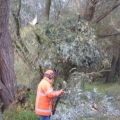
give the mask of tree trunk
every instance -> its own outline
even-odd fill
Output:
[[[116,69],[116,74],[118,78],[118,80],[116,81],[120,83],[120,47],[119,50],[119,54],[118,59],[116,64],[116,68],[115,71]]]
[[[116,63],[116,58],[117,57],[113,56],[111,65],[111,69],[107,76],[107,78],[105,82],[111,82],[111,79],[114,74]]]
[[[91,1],[92,2],[88,1],[84,15],[84,17],[87,21],[91,21],[93,17],[95,12],[95,8],[98,1],[93,0],[93,2]],[[91,4],[91,5],[90,6],[90,4]]]
[[[119,75],[117,82],[120,83],[120,77]]]
[[[51,3],[51,0],[46,0],[45,12],[45,16],[47,19],[48,20],[49,20],[49,16]]]
[[[110,72],[109,72],[105,82],[111,82],[113,76],[115,72],[115,69],[117,66],[116,67],[117,63],[119,54],[120,50],[119,52],[120,49],[118,47],[116,54],[114,54],[112,60],[111,64],[111,68]]]
[[[9,13],[10,9],[9,11],[10,1],[8,0],[1,0],[0,3],[0,96],[1,100],[3,103],[3,107],[2,107],[3,109],[1,110],[4,110],[9,107],[9,105],[13,102],[15,97],[14,92],[14,84],[16,84],[16,79],[14,69],[14,55],[12,46],[12,42],[9,34]]]

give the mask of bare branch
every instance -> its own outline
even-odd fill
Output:
[[[98,18],[96,21],[93,22],[98,23],[104,18],[111,12],[118,7],[119,7],[120,3],[118,3],[118,4],[113,6],[109,11],[107,11],[99,17]]]
[[[120,32],[120,28],[113,27],[115,28],[113,29],[115,29],[119,32]]]
[[[110,70],[111,69],[106,70],[102,69],[101,71],[88,73],[86,74],[90,75],[101,75],[102,72],[109,72]]]
[[[116,36],[120,35],[120,31],[119,33],[109,34],[100,34],[96,36],[99,38],[103,38],[107,37]]]

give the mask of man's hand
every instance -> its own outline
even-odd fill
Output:
[[[64,93],[64,89],[62,89],[59,91],[59,95],[57,96],[62,96]]]

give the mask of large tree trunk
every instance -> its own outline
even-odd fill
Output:
[[[9,107],[9,106],[14,100],[14,84],[16,83],[16,79],[14,69],[14,55],[12,45],[11,39],[9,33],[9,13],[10,9],[9,11],[10,1],[8,0],[0,0],[0,96],[1,100],[3,103],[3,110]]]

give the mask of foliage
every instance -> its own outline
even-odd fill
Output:
[[[118,105],[118,101],[116,100],[119,98],[117,95],[119,90],[119,85],[117,84],[100,84],[87,84],[84,89],[85,90],[81,89],[81,84],[82,80],[89,81],[89,76],[88,78],[87,74],[74,72],[69,79],[69,84],[67,84],[67,91],[66,89],[67,94],[62,97],[61,100],[61,101],[56,110],[56,115],[52,116],[52,119],[55,120],[68,120],[66,119],[75,120],[86,119],[91,118],[91,119],[93,118],[97,120],[98,118],[101,119],[107,119],[114,118],[117,120],[118,120],[120,111]],[[116,86],[116,89],[114,90],[113,91],[113,86]],[[94,104],[95,105],[97,106],[95,110],[94,108]],[[116,96],[116,97],[114,96],[115,94]],[[61,116],[61,118],[58,117]],[[117,99],[115,98],[117,97]]]
[[[116,27],[118,29],[119,21],[119,8],[111,12],[109,11],[115,4],[119,4],[119,1],[96,1],[98,3],[93,7],[95,7],[94,13],[93,21],[99,18],[104,17],[104,13],[108,12],[103,20],[99,24],[95,24],[95,27],[93,27],[94,22],[91,24],[84,20],[84,15],[87,11],[85,10],[93,10],[89,8],[95,1],[90,1],[76,0],[74,3],[74,0],[58,1],[52,1],[50,12],[50,21],[46,21],[42,15],[44,13],[45,1],[39,0],[35,0],[37,1],[32,0],[29,2],[25,0],[11,0],[11,7],[11,12],[14,13],[19,20],[20,27],[23,26],[21,29],[21,35],[22,41],[25,45],[22,50],[17,50],[26,55],[24,55],[26,61],[34,68],[38,70],[40,65],[42,68],[42,72],[49,68],[57,67],[60,71],[62,73],[71,69],[71,68],[76,66],[80,68],[82,65],[82,68],[91,68],[96,67],[94,68],[98,69],[98,64],[101,64],[101,60],[105,57],[111,61],[113,53],[113,48],[119,47],[119,39],[118,35],[112,36],[111,37],[111,33],[117,33]],[[30,28],[30,26],[26,24],[33,19],[37,14],[38,20],[38,24]],[[98,35],[108,35],[107,37],[100,39],[96,37],[96,30]],[[23,53],[25,46],[29,52]],[[66,59],[66,63],[65,61],[64,64],[61,64],[63,59]],[[69,69],[63,67],[70,65]],[[20,14],[17,16],[19,10]],[[11,20],[12,23],[16,21]],[[13,23],[12,26],[16,26]],[[16,40],[18,44],[20,43]],[[98,29],[96,29],[97,27],[98,25]]]
[[[57,53],[61,55],[61,57],[65,58],[70,61],[74,64],[82,66],[86,66],[90,67],[97,63],[100,60],[101,54],[98,47],[94,30],[91,25],[89,25],[87,21],[83,20],[77,22],[73,19],[69,18],[57,24],[49,23],[45,24],[45,26],[48,26],[42,29],[46,31],[42,31],[43,33],[44,34],[51,38],[51,40],[55,42],[55,46],[51,46],[53,47],[57,47]],[[72,30],[73,28],[73,32]]]
[[[73,65],[74,66],[79,66],[88,67],[90,68],[96,65],[101,61],[102,53],[97,41],[96,38],[94,27],[86,21],[81,19],[80,21],[76,21],[75,19],[71,18],[66,18],[68,19],[63,19],[62,21],[55,23],[54,23],[50,21],[46,21],[42,23],[31,28],[29,27],[25,28],[21,30],[21,36],[24,42],[26,42],[26,47],[28,48],[29,52],[28,57],[29,55],[29,59],[31,59],[36,67],[34,68],[39,68],[39,66],[41,66],[43,70],[50,68],[54,68],[55,67],[60,69],[58,70],[64,71],[65,66],[71,66],[67,71],[71,69]],[[37,40],[36,38],[37,35]],[[65,61],[62,60],[64,59]]]
[[[35,71],[34,69],[30,69],[22,60],[16,53],[15,56],[15,60],[14,67],[17,79],[17,86],[14,87],[18,87],[23,85],[27,86],[31,88],[32,87],[34,87],[34,83],[36,83],[40,78],[39,77],[39,73],[38,72],[40,71]],[[30,83],[33,81],[32,86]]]

